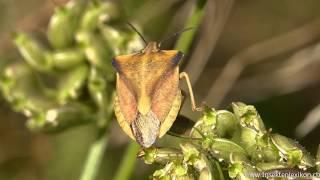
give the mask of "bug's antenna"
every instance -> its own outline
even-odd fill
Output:
[[[145,45],[147,45],[147,42],[141,33],[129,22],[126,23],[138,34],[143,41],[144,41]]]
[[[170,39],[175,37],[178,36],[184,32],[196,29],[193,27],[188,27],[190,28],[186,28],[175,33],[171,35],[163,40],[159,42],[158,47],[160,48],[162,43],[166,41],[170,40]]]

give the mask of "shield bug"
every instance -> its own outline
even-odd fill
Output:
[[[190,81],[187,73],[183,72],[179,73],[179,61],[183,58],[183,53],[177,50],[161,50],[160,45],[155,42],[151,42],[147,43],[139,32],[130,24],[129,24],[141,37],[144,41],[146,45],[144,49],[137,53],[126,55],[115,56],[112,63],[116,71],[116,95],[114,105],[115,114],[119,124],[126,134],[143,147],[149,147],[154,143],[157,138],[161,138],[170,128],[175,120],[179,112],[182,100],[182,95],[179,86],[179,81],[182,77],[186,80],[190,94],[193,112],[202,110],[196,107]]]

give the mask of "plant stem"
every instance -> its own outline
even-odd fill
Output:
[[[193,9],[189,18],[185,25],[185,28],[189,28],[191,27],[196,29],[194,31],[190,31],[183,33],[177,42],[175,46],[175,49],[182,51],[184,53],[188,52],[189,49],[193,40],[197,29],[200,24],[205,11],[205,5],[207,1],[208,0],[198,0],[194,8]]]
[[[140,147],[136,142],[132,141],[128,146],[124,157],[121,162],[118,170],[114,178],[114,180],[125,180],[129,179],[130,175],[131,175],[133,170],[134,170],[134,166],[136,162],[136,156]]]
[[[80,180],[94,180],[97,176],[103,157],[108,143],[109,138],[109,134],[104,130],[102,136],[101,134],[97,137],[96,141],[94,141],[90,147],[86,161],[81,175]]]

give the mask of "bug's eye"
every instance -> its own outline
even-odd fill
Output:
[[[172,59],[171,61],[176,65],[177,65],[182,58],[183,57],[183,53],[179,51]]]
[[[112,61],[112,65],[118,72],[119,66],[117,62],[116,59],[113,58]]]

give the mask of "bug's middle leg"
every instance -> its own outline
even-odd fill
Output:
[[[192,111],[203,111],[203,107],[202,106],[198,106],[196,105],[193,91],[189,77],[187,73],[185,72],[181,72],[179,76],[181,80],[183,77],[186,81],[190,97],[191,101]]]

